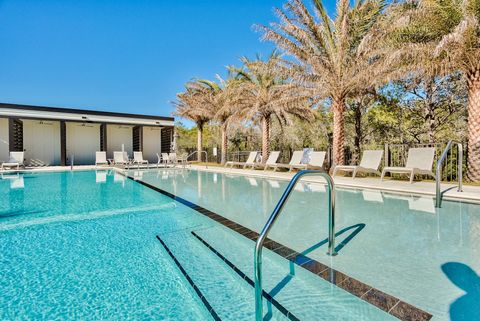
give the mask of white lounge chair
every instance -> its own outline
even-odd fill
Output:
[[[166,166],[166,165],[170,164],[170,160],[169,155],[168,153],[161,153],[161,159],[162,163]]]
[[[114,164],[117,165],[123,165],[125,166],[129,164],[127,152],[118,151],[114,151]]]
[[[156,153],[157,159],[157,169],[162,163],[163,165],[163,161],[161,155],[158,153]]]
[[[357,173],[375,173],[381,175],[380,171],[378,170],[384,153],[383,150],[365,150],[363,153],[362,158],[359,165],[355,166],[341,165],[335,166],[333,173],[334,177],[338,171],[353,172],[352,177],[355,178]]]
[[[301,163],[303,155],[303,151],[294,151],[290,161],[289,164],[285,164],[277,163],[273,166],[275,172],[278,168],[287,168],[291,171],[293,168],[293,166],[297,166],[302,164]]]
[[[102,165],[108,165],[108,162],[106,156],[106,152],[104,151],[97,151],[95,155],[96,156],[95,161],[95,166]]]
[[[305,164],[304,163],[296,164],[291,166],[290,170],[295,169],[306,169],[314,167],[315,168],[323,168],[324,161],[326,156],[326,152],[320,151],[318,152],[313,152],[311,153],[309,162]],[[303,159],[303,155],[302,153],[302,157]]]
[[[435,154],[435,147],[428,147],[426,148],[410,148],[409,150],[407,159],[405,167],[385,167],[382,172],[381,177],[382,181],[387,172],[393,173],[404,174],[410,174],[410,183],[412,183],[414,178],[415,174],[430,175],[434,177],[435,176],[432,170],[433,162]]]
[[[137,164],[139,168],[141,166],[139,165],[146,164],[148,168],[149,164],[149,162],[143,158],[143,154],[140,150],[139,152],[134,152],[134,158],[132,162],[132,164]]]
[[[3,169],[4,171],[5,167],[11,168],[14,167],[18,170],[20,166],[24,167],[24,152],[10,152],[9,159],[9,161],[7,162],[2,163],[1,168],[2,171]]]
[[[310,160],[307,165],[307,168],[312,168],[310,167],[319,168],[323,168],[324,163],[326,155],[326,152],[322,151],[317,151],[319,152],[312,152],[310,159]]]
[[[258,155],[258,151],[254,151],[249,153],[249,156],[246,162],[241,162],[229,161],[225,163],[225,166],[231,165],[231,168],[236,165],[239,166],[243,166],[243,168],[246,168],[248,166],[252,166],[252,168],[255,164],[255,161]]]
[[[264,170],[268,169],[270,167],[274,167],[280,155],[280,152],[278,151],[272,151],[269,156],[265,164],[255,164],[254,167],[260,166],[258,167],[264,166]]]
[[[186,155],[178,156],[177,153],[174,152],[169,154],[169,159],[170,163],[174,164],[174,165],[178,164],[182,164],[184,166],[187,164]]]

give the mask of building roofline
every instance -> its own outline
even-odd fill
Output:
[[[0,108],[5,108],[21,110],[41,111],[62,113],[81,114],[104,116],[121,117],[143,119],[163,120],[168,121],[174,121],[174,117],[159,116],[125,113],[111,112],[90,110],[67,108],[54,107],[40,106],[26,105],[6,103],[0,103]]]

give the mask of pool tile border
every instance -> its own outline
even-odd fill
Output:
[[[273,240],[267,238],[263,246],[312,273],[339,287],[365,301],[379,308],[401,320],[406,321],[414,320],[419,321],[429,321],[433,315],[410,304],[381,291],[325,265]],[[220,215],[178,196],[145,182],[141,180],[137,180],[130,176],[122,173],[128,178],[177,201],[229,228],[255,242],[260,234],[243,226]]]
[[[183,275],[187,280],[194,290],[200,299],[215,321],[221,321],[221,319],[198,287],[188,274],[184,269],[183,267],[162,239],[157,235],[157,238],[179,269]]]

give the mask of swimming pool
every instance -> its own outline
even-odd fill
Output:
[[[239,192],[244,189],[248,201],[227,203],[215,210],[223,208],[226,216],[230,215],[226,208],[244,203],[239,210],[247,216],[255,217],[254,212],[262,219],[267,208],[266,203],[252,204],[258,200],[247,196],[258,194],[234,178],[191,171],[166,171],[132,172],[130,177],[147,181],[166,189],[161,193],[113,171],[73,171],[35,174],[31,173],[3,175],[0,181],[0,252],[0,319],[36,320],[41,319],[97,319],[108,320],[131,319],[194,320],[253,320],[254,310],[252,254],[254,241],[246,236],[248,228],[241,229],[232,221],[215,216],[202,200],[206,194],[218,193],[213,187],[223,179],[223,185]],[[392,315],[316,275],[278,254],[282,248],[276,246],[275,251],[264,250],[265,290],[264,311],[268,320],[394,320]],[[205,182],[190,201],[206,205],[199,206],[182,199],[175,200],[167,191],[172,186],[172,191],[187,195],[197,189],[190,184],[192,180]],[[270,197],[274,200],[276,190],[272,187]],[[217,200],[218,194],[207,202]]]
[[[341,246],[338,256],[332,258],[326,255],[327,219],[326,197],[324,185],[316,183],[301,183],[293,194],[282,215],[270,234],[270,238],[370,286],[432,314],[434,320],[471,320],[480,314],[480,280],[478,276],[480,269],[480,205],[445,200],[441,209],[435,209],[433,198],[415,195],[384,193],[372,190],[338,189],[337,194],[337,243]],[[229,175],[205,171],[179,170],[131,171],[130,176],[208,209],[253,231],[260,231],[288,182],[276,179]]]

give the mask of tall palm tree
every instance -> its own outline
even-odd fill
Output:
[[[461,72],[466,80],[468,89],[468,170],[467,174],[470,180],[480,181],[480,0],[419,0],[406,3],[402,3],[392,7],[390,23],[385,30],[392,35],[388,38],[395,40],[389,43],[394,45],[392,59],[404,61],[406,66],[406,73],[427,68],[439,75],[446,75],[456,72]]]
[[[228,140],[227,133],[229,121],[233,113],[233,109],[231,104],[233,91],[231,89],[235,81],[234,79],[230,79],[224,80],[217,74],[218,82],[207,80],[198,80],[211,92],[210,99],[215,111],[214,118],[220,125],[221,131],[221,164],[225,164],[228,147]]]
[[[171,103],[176,107],[175,114],[179,116],[195,122],[197,129],[197,160],[201,162],[202,158],[201,152],[203,149],[203,133],[204,125],[208,123],[214,116],[214,107],[212,104],[212,92],[207,88],[203,82],[196,80],[187,83],[185,91],[177,94],[177,100]]]
[[[279,47],[295,57],[298,63],[292,70],[299,70],[294,77],[305,83],[311,85],[319,96],[330,100],[333,113],[334,130],[333,137],[333,160],[335,164],[344,164],[344,114],[346,107],[345,100],[352,92],[358,92],[370,87],[385,78],[381,74],[387,72],[378,57],[372,59],[370,47],[374,43],[369,40],[369,36],[380,17],[385,4],[384,0],[357,0],[351,7],[350,0],[337,0],[336,14],[333,20],[329,17],[321,0],[313,0],[313,9],[309,10],[302,0],[291,0],[284,5],[284,10],[275,9],[279,22],[272,23],[270,27],[259,25],[258,27],[263,33],[263,38],[274,42]]]
[[[240,68],[230,67],[230,72],[236,76],[232,77],[238,81],[231,91],[236,92],[231,96],[236,98],[231,105],[236,109],[233,113],[233,117],[239,119],[247,119],[252,121],[261,123],[262,131],[262,161],[266,162],[270,152],[270,130],[272,119],[276,119],[282,124],[288,124],[291,115],[307,120],[313,119],[313,113],[310,107],[311,102],[304,87],[288,81],[288,77],[284,75],[284,73],[279,65],[280,58],[277,52],[274,51],[266,61],[262,61],[258,56],[256,60],[251,60],[245,57],[241,59],[244,67]]]

